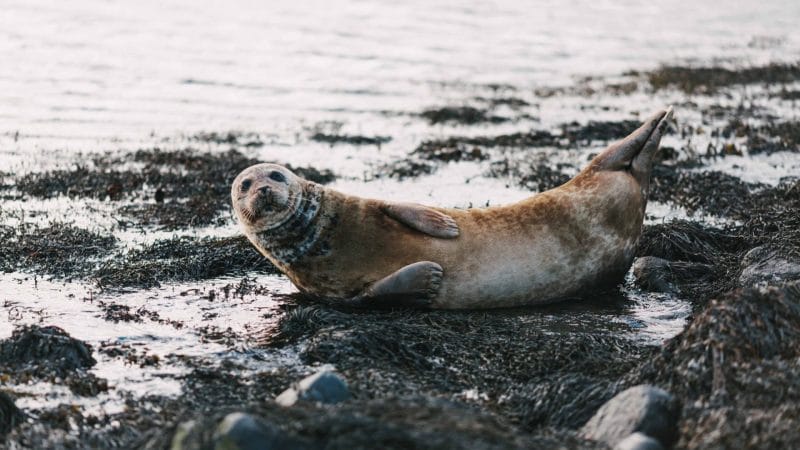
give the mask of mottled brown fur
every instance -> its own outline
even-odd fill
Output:
[[[407,265],[421,261],[432,261],[442,266],[445,275],[431,306],[437,308],[485,308],[547,303],[572,296],[593,287],[618,283],[630,266],[641,231],[646,203],[642,179],[649,179],[649,161],[638,161],[638,167],[647,166],[647,174],[629,170],[642,148],[653,153],[666,119],[664,112],[649,121],[628,139],[598,156],[577,176],[562,186],[510,205],[468,210],[433,208],[452,217],[458,225],[459,235],[451,239],[436,238],[405,225],[381,211],[385,202],[351,196],[329,189],[323,189],[320,214],[337,219],[319,237],[329,251],[323,254],[308,255],[281,268],[300,290],[323,297],[346,298],[357,296],[368,286]],[[615,154],[623,151],[631,155],[625,160]],[[631,141],[641,148],[630,150]]]

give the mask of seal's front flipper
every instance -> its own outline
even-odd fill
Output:
[[[456,238],[459,234],[459,227],[452,217],[436,210],[422,205],[410,203],[385,203],[381,208],[384,213],[396,220],[416,230],[438,238]]]
[[[429,307],[438,293],[441,284],[443,273],[442,267],[438,263],[427,261],[420,261],[406,266],[383,278],[371,284],[359,295],[343,303],[352,306],[402,306]]]

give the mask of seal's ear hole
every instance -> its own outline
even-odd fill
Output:
[[[244,192],[248,191],[252,184],[252,180],[248,179],[246,179],[241,182],[241,191]]]
[[[277,171],[273,171],[269,174],[269,178],[275,181],[280,182],[284,182],[286,181],[286,177],[281,173]]]

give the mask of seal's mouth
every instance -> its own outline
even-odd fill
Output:
[[[247,207],[242,207],[240,211],[241,211],[241,215],[244,220],[249,224],[254,224],[257,219],[257,217],[251,209]]]

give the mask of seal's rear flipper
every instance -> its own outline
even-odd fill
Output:
[[[390,203],[386,202],[381,208],[384,213],[396,220],[416,230],[438,238],[456,238],[459,234],[459,227],[452,217],[436,210],[422,205],[410,203]]]
[[[611,145],[592,160],[590,166],[602,170],[620,170],[629,169],[639,154],[644,150],[648,150],[647,154],[651,156],[657,150],[660,139],[672,114],[672,108],[658,112],[645,121],[639,128],[622,140]],[[648,158],[648,162],[653,158]]]
[[[427,261],[422,261],[408,265],[373,283],[364,290],[360,295],[342,302],[343,304],[356,307],[379,306],[402,306],[429,307],[438,293],[443,274],[443,269],[438,263]]]

